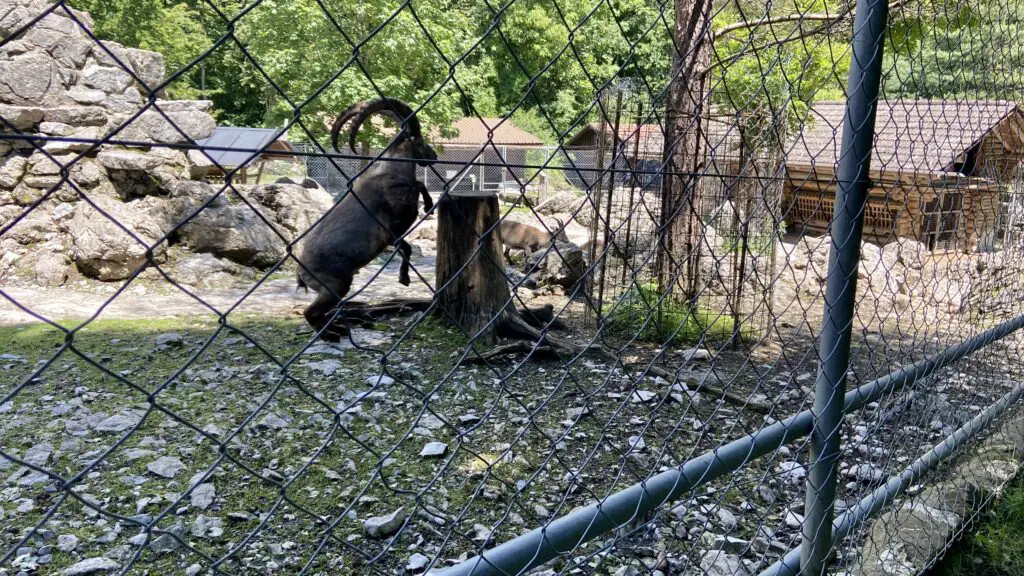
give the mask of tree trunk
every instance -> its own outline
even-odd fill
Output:
[[[436,275],[437,296],[440,306],[437,313],[447,320],[461,327],[472,338],[485,344],[493,343],[496,330],[502,329],[514,312],[511,304],[510,291],[505,274],[501,242],[496,229],[499,213],[497,197],[458,197],[446,196],[437,205],[438,213]]]
[[[705,159],[706,141],[703,136],[701,116],[709,112],[709,89],[711,0],[676,0],[673,65],[665,118],[665,156],[667,167],[663,179],[661,230],[657,264],[660,290],[667,291],[681,283],[680,290],[672,290],[677,297],[693,298],[699,290],[699,269],[701,180],[699,176]]]

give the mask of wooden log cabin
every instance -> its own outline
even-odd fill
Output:
[[[1010,206],[1021,183],[1021,162],[1024,157],[1024,113],[1015,103],[996,101],[924,101],[896,100],[879,102],[870,175],[872,184],[865,216],[864,238],[884,245],[897,237],[918,239],[932,249],[969,251],[988,248],[1009,224],[1015,211]],[[832,217],[845,104],[841,102],[816,103],[809,114],[809,121],[795,139],[787,153],[783,203],[787,223],[805,231],[825,233]]]

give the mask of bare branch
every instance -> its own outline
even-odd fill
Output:
[[[728,34],[738,31],[752,28],[794,22],[817,21],[828,21],[835,20],[842,17],[823,13],[803,13],[771,18],[764,18],[754,21],[743,21],[727,25],[712,32],[712,39],[717,39]]]

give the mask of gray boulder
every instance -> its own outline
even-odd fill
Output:
[[[4,158],[0,159],[0,188],[9,189],[13,189],[21,180],[27,170],[28,162],[25,157],[15,155],[11,155]]]
[[[119,43],[107,40],[101,40],[102,47],[96,45],[92,53],[93,58],[99,66],[118,68],[135,72],[127,49]]]
[[[318,188],[308,188],[294,184],[270,184],[253,187],[249,193],[254,199],[271,212],[278,223],[292,234],[292,239],[308,230],[333,204],[333,198],[325,190]]]
[[[159,103],[162,112],[154,110],[148,110],[130,122],[123,132],[125,139],[151,141],[162,143],[184,143],[190,138],[194,140],[204,139],[211,135],[216,127],[213,117],[204,111],[185,109],[178,111],[166,111],[164,103]]]
[[[207,183],[191,180],[175,180],[167,183],[164,188],[170,198],[181,200],[183,204],[183,209],[188,206],[193,206],[198,207],[217,193],[217,189]],[[211,205],[211,207],[221,206],[227,204],[226,192],[216,198]],[[182,218],[188,214],[181,213]]]
[[[557,243],[557,253],[554,247],[545,258],[543,250],[536,253],[527,265],[531,267],[543,259],[539,266],[535,276],[540,285],[558,285],[567,292],[573,292],[586,270],[586,262],[584,252],[580,247],[566,243]]]
[[[50,8],[50,3],[43,0],[4,0],[0,5],[0,37],[6,37],[15,32],[24,25]]]
[[[31,51],[0,62],[0,102],[14,105],[46,107],[60,105],[66,101],[65,87],[56,62],[51,56],[41,51]]]
[[[66,283],[71,273],[71,263],[66,253],[66,247],[59,241],[55,240],[38,245],[25,256],[25,260],[30,263],[31,269],[28,274],[36,284],[47,286],[60,286]]]
[[[128,48],[127,53],[128,57],[132,64],[138,77],[144,84],[143,88],[149,88],[144,92],[149,93],[164,81],[165,75],[165,64],[163,55],[157,52],[150,51],[133,48]]]
[[[189,178],[196,180],[200,180],[206,177],[211,169],[214,165],[209,156],[198,150],[188,150],[187,155],[189,166]]]
[[[31,26],[22,38],[25,43],[48,53],[60,66],[70,69],[81,68],[85,63],[93,47],[93,43],[77,24],[58,11],[46,16]]]
[[[32,244],[44,241],[48,235],[57,231],[56,224],[49,214],[49,206],[43,204],[27,213],[7,232],[8,237],[22,244]]]
[[[44,109],[32,106],[14,106],[0,103],[0,115],[6,123],[0,124],[0,130],[8,130],[11,125],[16,130],[29,130],[42,121],[44,114]]]
[[[55,122],[67,124],[73,126],[102,126],[106,125],[108,120],[107,113],[103,108],[92,106],[63,106],[46,109],[44,113],[44,120],[48,122]]]
[[[56,122],[40,122],[38,129],[41,133],[52,136],[69,136],[75,132],[75,128],[72,126],[67,124]]]
[[[92,105],[101,104],[108,96],[101,90],[92,89],[79,85],[74,85],[68,92],[68,97],[76,103],[84,105]]]
[[[535,208],[539,214],[550,215],[564,213],[574,213],[584,199],[568,191],[561,191],[539,205]]]
[[[285,256],[285,242],[248,206],[243,204],[235,205],[225,202],[217,206],[208,206],[179,230],[178,235],[182,242],[194,252],[210,253],[237,263],[262,269],[268,268]]]
[[[164,112],[168,113],[175,112],[210,112],[213,107],[213,102],[209,100],[158,100],[157,107]]]
[[[103,213],[86,202],[80,202],[67,226],[73,242],[73,260],[85,276],[107,281],[125,279],[146,262],[147,246],[152,246],[163,234],[162,228],[138,202],[124,202],[104,194],[96,194],[90,198]],[[166,243],[153,247],[154,256],[160,259],[166,248]],[[113,222],[111,218],[132,232],[138,239],[134,238]]]
[[[124,150],[112,150],[108,149],[100,152],[97,156],[97,162],[108,170],[151,171],[164,163],[164,158],[155,154],[148,154]]]
[[[91,160],[85,159],[74,164],[71,169],[71,180],[77,185],[86,189],[92,189],[108,180],[105,172],[101,169],[97,163]]]
[[[119,68],[111,68],[93,65],[82,71],[82,83],[90,88],[94,88],[109,94],[123,94],[135,81],[130,74]]]
[[[241,279],[250,280],[255,277],[253,270],[210,254],[186,254],[176,261],[170,271],[171,277],[176,281],[187,285],[204,288],[222,288],[231,286]]]
[[[916,240],[901,238],[896,241],[885,245],[882,249],[883,254],[885,254],[886,259],[896,261],[908,268],[912,270],[919,271],[923,269],[930,252],[924,244]]]

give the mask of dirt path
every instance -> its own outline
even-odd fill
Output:
[[[120,285],[112,283],[54,288],[36,287],[0,286],[0,325],[40,321],[37,315],[53,321],[89,318],[101,310],[99,319],[171,318],[229,312],[243,314],[265,314],[278,317],[298,313],[314,296],[296,288],[294,279],[284,278],[266,281],[250,294],[246,295],[251,288],[194,289],[190,295],[166,282],[158,285],[136,281],[118,296],[113,296]],[[429,297],[431,292],[425,281],[434,283],[434,258],[425,257],[415,261],[414,266],[424,280],[411,271],[413,283],[407,287],[397,283],[397,264],[390,265],[374,279],[380,266],[368,266],[356,276],[355,286],[364,288],[353,297],[357,300],[377,301],[401,297]]]

